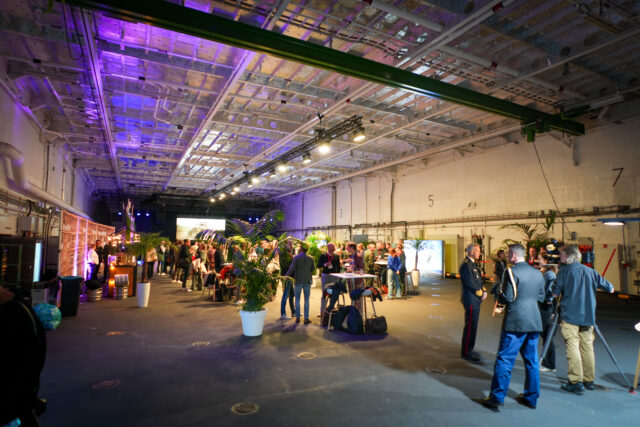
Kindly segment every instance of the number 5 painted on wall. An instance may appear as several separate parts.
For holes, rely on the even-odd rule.
[[[433,207],[434,203],[434,199],[433,196],[434,196],[433,194],[429,194],[428,197],[428,205],[429,207]]]

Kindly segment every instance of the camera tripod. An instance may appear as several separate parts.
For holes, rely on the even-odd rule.
[[[614,363],[627,384],[629,393],[635,394],[634,388],[629,381],[626,376],[605,339],[598,326],[594,322],[594,329],[601,340],[610,357]],[[560,307],[560,300],[559,298],[554,313],[554,320],[550,331],[544,344],[542,352],[540,356],[540,360],[544,360],[554,336],[560,319],[560,315],[559,311]]]

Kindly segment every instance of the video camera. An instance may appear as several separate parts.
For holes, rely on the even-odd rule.
[[[547,258],[549,264],[560,264],[560,252],[559,248],[562,246],[557,240],[552,238],[549,243],[545,246],[545,254]]]

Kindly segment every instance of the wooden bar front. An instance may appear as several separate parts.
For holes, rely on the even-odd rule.
[[[136,296],[136,283],[137,265],[118,265],[112,266],[110,271],[109,290],[109,295],[112,296],[114,295],[114,289],[115,285],[113,281],[115,275],[122,274],[127,274],[129,278],[128,281],[128,296]]]

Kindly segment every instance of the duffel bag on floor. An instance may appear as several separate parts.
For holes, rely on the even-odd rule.
[[[350,310],[350,306],[344,306],[339,309],[337,313],[332,316],[331,325],[335,330],[345,330],[346,328],[342,326],[343,322],[347,319],[347,316]]]
[[[351,306],[347,317],[347,324],[348,332],[352,334],[364,334],[364,327],[362,317],[359,310],[355,306]]]
[[[386,334],[387,330],[387,324],[385,316],[374,316],[371,318],[366,319],[366,334]]]

